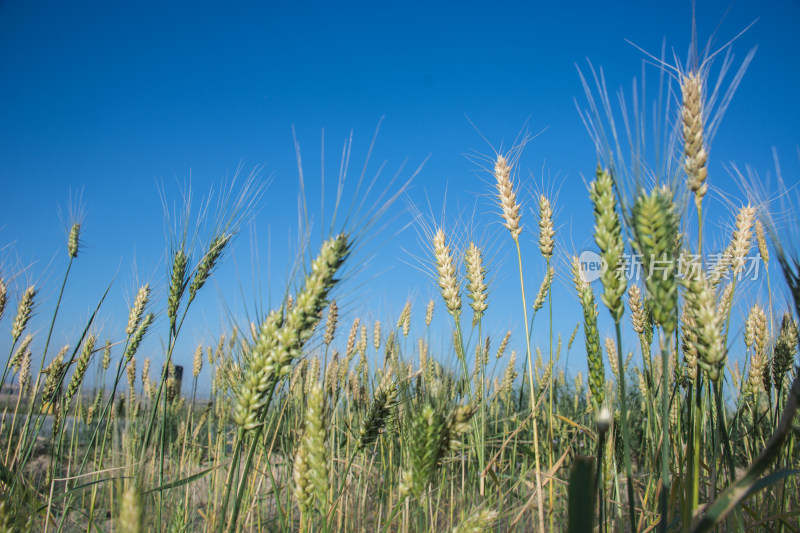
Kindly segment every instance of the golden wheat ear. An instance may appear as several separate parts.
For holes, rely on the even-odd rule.
[[[484,265],[484,260],[480,248],[471,242],[464,256],[466,271],[467,286],[468,296],[471,301],[470,305],[473,310],[473,317],[472,324],[477,325],[488,307],[487,298],[487,286],[485,282],[486,269]]]
[[[461,306],[461,299],[459,283],[456,277],[456,269],[452,252],[450,247],[446,242],[446,237],[444,232],[441,228],[436,231],[433,241],[434,254],[436,261],[438,276],[438,281],[441,293],[450,314],[455,317],[460,314]]]
[[[684,143],[684,168],[688,181],[688,187],[695,195],[695,203],[699,209],[708,188],[706,181],[708,155],[706,150],[704,134],[703,97],[703,79],[700,73],[695,71],[681,76],[680,85],[682,96],[681,117],[683,126],[682,130]]]
[[[500,155],[497,158],[494,169],[494,173],[496,181],[497,197],[497,201],[501,209],[501,215],[504,221],[504,226],[511,232],[512,238],[517,239],[521,231],[519,210],[520,206],[517,201],[513,183],[510,176],[511,168],[504,156]]]

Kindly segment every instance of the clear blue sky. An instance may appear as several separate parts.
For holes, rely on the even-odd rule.
[[[66,261],[63,215],[72,196],[80,191],[85,212],[82,253],[74,267],[55,341],[68,342],[116,273],[100,335],[118,338],[125,324],[127,304],[141,281],[149,281],[157,290],[156,310],[163,311],[166,237],[159,186],[170,201],[178,200],[178,184],[189,180],[199,196],[242,167],[272,178],[253,225],[243,229],[234,251],[197,303],[178,362],[189,363],[195,341],[210,342],[220,323],[221,299],[240,316],[267,302],[283,285],[289,238],[296,231],[298,182],[291,126],[302,148],[309,198],[318,206],[321,131],[325,131],[326,176],[336,176],[342,143],[354,131],[351,174],[359,174],[375,125],[385,116],[367,175],[386,162],[380,185],[407,160],[405,178],[430,155],[410,192],[410,200],[438,218],[446,197],[448,225],[461,210],[476,213],[476,234],[493,253],[494,292],[490,301],[491,331],[521,327],[511,244],[493,213],[489,177],[467,153],[491,155],[494,148],[508,148],[525,125],[536,137],[526,146],[520,166],[524,186],[559,193],[556,209],[561,252],[581,249],[591,238],[590,206],[581,175],[590,176],[598,160],[573,101],[586,102],[576,68],[589,60],[605,69],[609,89],[629,88],[634,76],[641,77],[644,54],[626,41],[658,55],[663,40],[684,60],[691,35],[691,2],[596,2],[456,3],[404,2],[336,3],[68,2],[0,1],[0,178],[4,199],[0,223],[0,268],[6,278],[25,269],[12,283],[11,315],[20,287],[31,281],[42,287],[43,302],[33,328],[43,338]],[[757,44],[757,54],[725,116],[711,152],[709,216],[723,215],[722,194],[743,197],[722,163],[750,164],[763,176],[773,171],[772,148],[779,154],[787,183],[797,183],[800,112],[800,1],[699,2],[696,19],[701,43],[716,30],[715,44],[722,45],[758,18],[758,22],[732,45],[738,63]],[[379,248],[374,241],[359,259],[372,261],[350,279],[342,294],[350,319],[357,314],[394,322],[406,298],[413,297],[419,314],[436,287],[414,267],[426,253],[413,227]],[[568,336],[581,314],[563,276],[555,291],[556,330]],[[534,294],[543,270],[534,246],[536,219],[529,210],[523,213],[529,289]],[[412,219],[401,201],[392,212],[386,238]],[[251,272],[251,232],[254,228],[262,264],[256,276]],[[154,340],[166,333],[166,323],[159,321]],[[647,74],[654,87],[658,72],[649,66]],[[0,353],[7,352],[8,338],[0,339]],[[583,361],[572,361],[575,370],[585,370]],[[268,242],[272,269],[266,273]]]

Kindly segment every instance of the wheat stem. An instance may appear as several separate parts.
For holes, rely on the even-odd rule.
[[[535,407],[534,381],[532,365],[532,361],[530,339],[530,332],[528,325],[527,307],[525,293],[521,252],[518,237],[512,233],[516,247],[517,253],[523,310],[526,338],[526,363],[528,371],[528,377],[530,392],[530,408],[533,413],[532,419],[533,423],[534,457],[536,472],[536,483],[539,531],[543,533],[545,531],[544,522],[544,509],[542,489],[539,454],[538,427],[537,417],[534,411]]]

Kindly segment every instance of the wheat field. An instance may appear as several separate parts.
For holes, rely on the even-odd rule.
[[[65,245],[68,263],[50,316],[37,315],[44,296],[36,285],[23,286],[14,271],[0,271],[0,327],[12,337],[2,376],[0,447],[0,531],[230,532],[237,531],[453,531],[800,531],[800,455],[796,447],[800,393],[797,319],[800,314],[800,256],[785,235],[797,231],[798,220],[776,225],[773,206],[753,176],[741,176],[747,194],[720,220],[709,220],[703,209],[715,176],[708,176],[708,125],[716,109],[709,62],[692,67],[664,65],[677,102],[664,130],[666,168],[657,168],[625,154],[600,77],[587,71],[585,123],[597,146],[598,164],[585,191],[594,209],[594,226],[578,229],[594,240],[593,256],[580,255],[558,238],[560,205],[555,195],[531,195],[518,169],[523,142],[486,159],[484,173],[491,191],[481,200],[503,228],[500,246],[512,258],[498,266],[481,240],[442,220],[420,223],[434,299],[401,303],[393,317],[363,309],[345,323],[337,303],[342,292],[359,283],[350,267],[387,207],[403,195],[400,185],[366,214],[308,236],[278,305],[232,325],[213,342],[197,343],[190,374],[174,364],[173,353],[189,327],[183,322],[198,293],[205,289],[264,190],[247,180],[222,208],[208,234],[195,236],[185,226],[165,249],[170,267],[160,292],[144,284],[132,298],[124,331],[102,330],[105,295],[74,338],[59,338],[53,328],[63,298],[74,290],[69,274],[92,256],[82,246],[83,224],[72,223]],[[747,288],[746,270],[751,261],[786,278],[761,293]],[[552,287],[557,282],[571,287],[571,322],[554,321]],[[490,298],[496,267],[519,283],[517,297],[501,303]],[[503,332],[486,326],[495,306],[514,309],[524,327]],[[707,227],[730,227],[722,253],[712,256]],[[166,340],[160,350],[140,349],[155,330]],[[613,333],[601,339],[600,316],[613,322]],[[533,325],[549,332],[543,343],[533,338]],[[538,254],[519,245],[523,238],[534,239]],[[433,315],[446,316],[444,332],[434,327]],[[197,392],[201,380],[210,383],[210,395]],[[564,363],[568,356],[581,372],[568,372]],[[628,274],[633,265],[645,274],[634,280]]]

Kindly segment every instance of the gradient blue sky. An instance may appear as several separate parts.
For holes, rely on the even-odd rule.
[[[33,328],[43,338],[66,261],[64,224],[70,197],[80,193],[84,210],[83,248],[68,285],[65,311],[56,326],[56,343],[71,342],[108,282],[114,281],[99,335],[119,338],[126,320],[126,307],[140,282],[149,281],[156,290],[156,310],[163,311],[166,237],[160,189],[171,203],[179,200],[179,186],[189,180],[198,197],[242,167],[247,174],[256,166],[271,181],[252,224],[244,228],[231,256],[196,304],[178,361],[188,365],[195,342],[210,342],[228,308],[240,319],[282,289],[297,225],[298,181],[291,125],[300,143],[311,210],[318,218],[321,134],[324,128],[329,200],[343,142],[353,131],[352,177],[360,172],[374,129],[385,115],[367,174],[372,177],[385,161],[378,188],[405,162],[404,179],[428,157],[407,199],[453,228],[459,214],[473,220],[473,233],[492,254],[493,287],[488,328],[499,337],[507,327],[521,328],[515,264],[510,241],[494,215],[490,177],[469,154],[493,155],[494,149],[508,148],[523,128],[537,135],[524,149],[519,176],[527,189],[557,194],[557,225],[562,253],[582,249],[591,238],[591,211],[582,176],[591,176],[598,159],[573,102],[586,103],[575,64],[603,66],[610,89],[630,88],[633,77],[641,77],[644,54],[626,41],[658,55],[663,41],[684,61],[691,36],[691,2],[564,2],[486,3],[372,2],[368,3],[48,2],[0,1],[0,177],[4,199],[0,223],[0,269],[12,282],[12,307],[26,282],[41,285],[44,299]],[[711,150],[709,217],[725,215],[723,196],[744,197],[722,164],[751,165],[763,176],[774,172],[772,149],[777,149],[787,183],[797,183],[800,112],[800,1],[699,2],[696,15],[701,43],[715,31],[714,43],[721,46],[756,19],[756,24],[732,45],[738,63],[754,45],[759,50],[726,114]],[[360,252],[357,262],[371,261],[348,279],[341,295],[348,321],[357,315],[394,322],[407,297],[413,298],[420,314],[436,287],[416,266],[428,253],[413,226],[379,247],[377,239]],[[556,330],[568,336],[581,314],[563,276],[555,291]],[[523,214],[529,292],[535,292],[544,269],[534,246],[536,219],[528,209]],[[380,236],[388,239],[412,219],[405,202],[398,202],[385,220],[392,223]],[[158,339],[167,332],[162,318],[146,355],[159,359]],[[250,268],[253,245],[259,249],[260,267]],[[655,94],[656,68],[645,69]],[[0,352],[7,352],[8,338],[2,338]],[[583,352],[580,340],[572,354]]]

